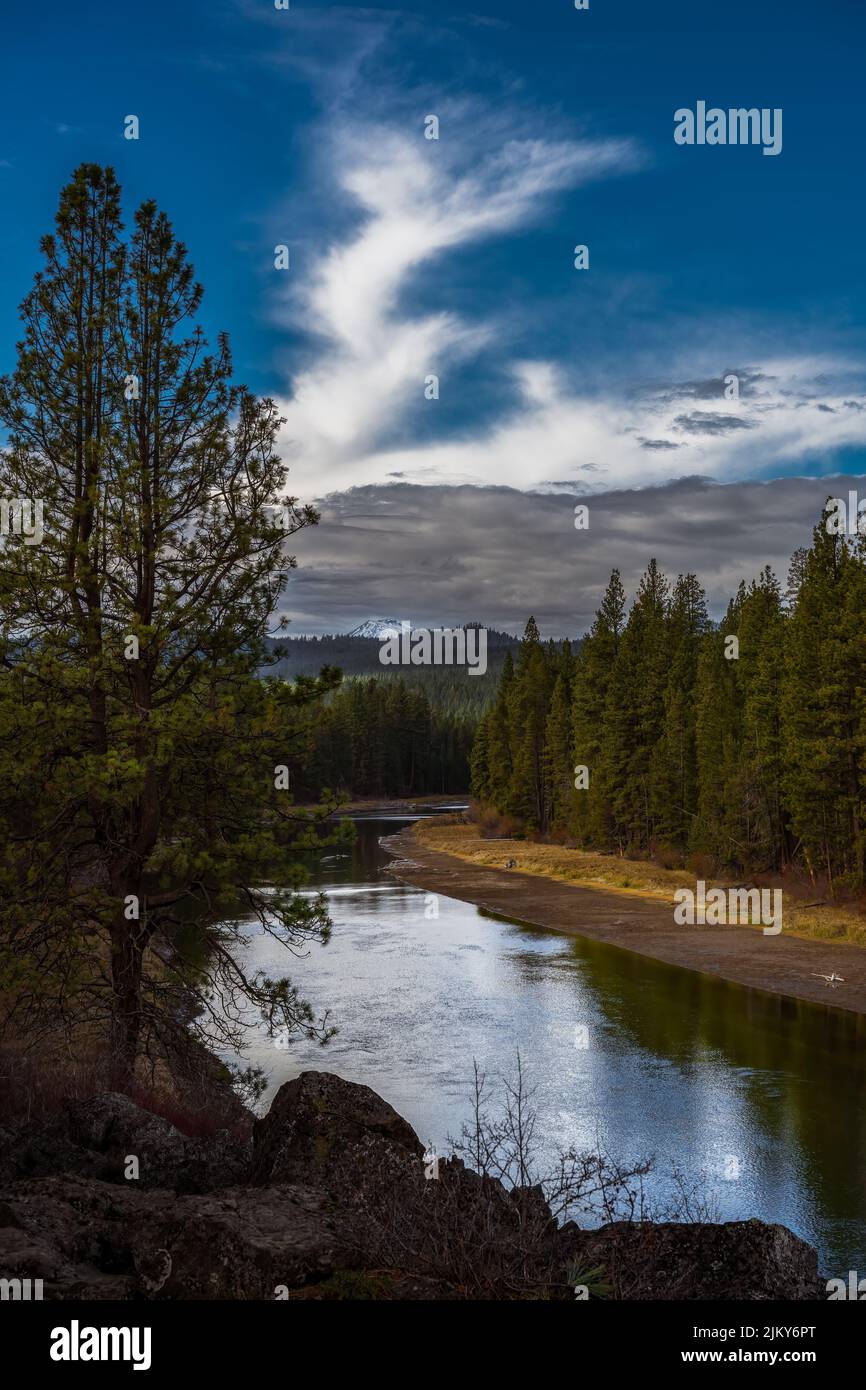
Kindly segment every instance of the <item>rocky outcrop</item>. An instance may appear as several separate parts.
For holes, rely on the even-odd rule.
[[[0,1278],[42,1278],[45,1298],[275,1299],[282,1292],[319,1282],[344,1265],[338,1222],[325,1193],[311,1188],[228,1188],[208,1194],[183,1196],[166,1190],[136,1190],[132,1183],[122,1187],[91,1178],[58,1177],[21,1182],[6,1198],[0,1211]]]
[[[195,1140],[117,1094],[72,1103],[50,1121],[0,1131],[0,1279],[42,1279],[45,1299],[437,1299],[537,1297],[572,1299],[580,1271],[603,1271],[591,1280],[594,1291],[618,1298],[806,1299],[818,1296],[816,1252],[785,1228],[754,1221],[722,1225],[617,1223],[592,1232],[555,1223],[539,1188],[512,1191],[453,1160],[440,1160],[437,1180],[426,1180],[421,1145],[410,1126],[377,1093],[328,1073],[307,1072],[279,1089],[268,1115],[255,1123],[251,1145],[226,1134]],[[137,1159],[138,1177],[131,1177],[130,1155]]]
[[[168,1121],[145,1110],[120,1093],[105,1093],[86,1100],[71,1101],[57,1114],[46,1121],[0,1130],[0,1181],[65,1173],[98,1178],[108,1182],[125,1181],[130,1158],[137,1161],[137,1186],[145,1188],[166,1188],[188,1192],[204,1192],[248,1179],[249,1154],[245,1147],[231,1140],[225,1131],[208,1140],[186,1137]]]
[[[333,1180],[336,1168],[374,1164],[376,1153],[385,1161],[396,1151],[398,1156],[418,1161],[424,1150],[411,1127],[391,1106],[367,1086],[348,1082],[333,1073],[310,1071],[281,1086],[266,1117],[256,1123],[253,1135],[253,1173],[255,1181],[285,1182]]]
[[[571,1225],[560,1234],[564,1250],[570,1253],[573,1268],[588,1270],[602,1269],[614,1296],[621,1299],[662,1300],[812,1300],[818,1296],[817,1252],[784,1226],[751,1220],[723,1223],[669,1223],[627,1222],[613,1223],[593,1231],[579,1231]]]

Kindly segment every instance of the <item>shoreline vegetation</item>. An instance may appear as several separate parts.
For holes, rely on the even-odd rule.
[[[571,847],[534,842],[518,837],[490,837],[477,834],[478,827],[438,822],[419,826],[418,835],[429,847],[481,865],[501,868],[503,859],[514,858],[517,871],[603,891],[670,904],[673,910],[675,890],[694,885],[686,870],[669,869],[655,863]],[[789,935],[836,944],[866,946],[866,915],[861,904],[807,901],[797,902],[783,876],[760,875],[760,885],[740,878],[707,876],[707,888],[760,887],[781,888],[785,895],[784,931]],[[755,922],[751,929],[761,931],[761,924]]]
[[[397,857],[389,869],[396,877],[428,891],[437,891],[526,924],[610,943],[663,962],[777,994],[866,1015],[866,923],[856,906],[786,904],[784,930],[779,936],[765,937],[759,926],[689,927],[674,924],[674,889],[687,885],[687,875],[655,864],[513,838],[490,838],[464,818],[424,819],[382,842]],[[823,977],[836,971],[844,978],[831,989]],[[731,880],[714,879],[711,886],[731,887]]]
[[[543,642],[535,618],[529,617],[515,662],[506,654],[496,698],[481,718],[473,748],[471,790],[491,830],[525,832],[531,837],[664,866],[706,881],[718,875],[781,877],[797,901],[852,902],[866,890],[866,767],[864,756],[866,553],[863,538],[840,535],[829,500],[806,548],[793,552],[785,590],[767,565],[754,582],[740,584],[718,626],[709,616],[704,589],[693,572],[670,580],[651,558],[630,606],[619,571],[614,569],[591,628],[574,647]]]

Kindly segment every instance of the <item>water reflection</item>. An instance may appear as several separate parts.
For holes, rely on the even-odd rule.
[[[670,1161],[715,1194],[721,1220],[755,1216],[784,1223],[817,1245],[828,1275],[866,1266],[863,1088],[866,1020],[841,1011],[768,995],[660,963],[604,944],[529,928],[440,895],[437,919],[425,914],[426,894],[389,878],[378,837],[399,828],[400,821],[361,819],[354,850],[325,855],[310,886],[328,892],[335,926],[331,943],[290,964],[293,977],[316,1008],[328,1007],[341,1032],[325,1049],[301,1040],[285,1053],[257,1036],[247,1055],[271,1074],[267,1100],[279,1084],[307,1068],[323,1068],[375,1087],[441,1152],[466,1117],[473,1058],[492,1075],[510,1071],[518,1048],[538,1087],[540,1131],[547,1146],[601,1144],[623,1161],[655,1155],[660,1191]],[[288,961],[268,935],[254,932],[246,955],[249,966],[285,972]]]

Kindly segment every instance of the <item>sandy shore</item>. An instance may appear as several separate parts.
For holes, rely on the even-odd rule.
[[[735,983],[866,1015],[866,948],[815,941],[785,935],[767,936],[752,927],[681,927],[674,924],[672,908],[661,903],[505,870],[482,867],[428,848],[416,838],[412,826],[381,841],[397,857],[389,869],[397,878],[420,888],[462,900],[525,923],[608,943],[657,960],[712,975]],[[831,987],[820,976],[835,972],[844,977],[844,983]]]

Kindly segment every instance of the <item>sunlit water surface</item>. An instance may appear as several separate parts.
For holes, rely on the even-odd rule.
[[[328,1070],[376,1089],[441,1153],[469,1116],[473,1058],[491,1078],[513,1073],[517,1051],[537,1088],[538,1130],[544,1152],[571,1145],[602,1149],[622,1162],[654,1157],[649,1197],[669,1196],[672,1164],[715,1203],[719,1220],[756,1217],[785,1224],[819,1248],[821,1268],[828,1276],[866,1268],[866,1177],[863,1106],[866,1023],[839,1010],[775,997],[656,962],[609,945],[518,925],[440,894],[435,918],[425,892],[399,883],[383,870],[391,857],[377,842],[407,821],[377,817],[358,820],[355,849],[325,855],[311,878],[310,891],[326,891],[334,924],[332,940],[295,961],[266,933],[251,924],[244,964],[276,974],[289,973],[316,1009],[328,1008],[340,1032],[325,1048],[302,1040],[283,1051],[263,1036],[254,1036],[245,1056],[270,1074],[265,1107],[279,1085],[306,1069]]]

